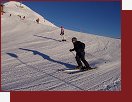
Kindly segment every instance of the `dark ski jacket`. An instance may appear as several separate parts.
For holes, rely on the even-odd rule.
[[[84,52],[85,46],[85,44],[79,41],[75,41],[77,42],[73,43],[74,47],[72,50],[72,51],[76,51],[78,53]]]

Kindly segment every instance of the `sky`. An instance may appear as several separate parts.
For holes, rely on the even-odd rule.
[[[116,38],[120,38],[121,36],[121,6],[120,2],[22,2],[29,7],[33,10],[41,15],[46,19],[53,23],[58,27],[63,26],[64,28],[76,31],[87,33],[110,37]]]

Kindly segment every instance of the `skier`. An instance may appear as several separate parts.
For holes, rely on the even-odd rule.
[[[40,19],[38,19],[40,18],[36,19],[36,22],[39,24]]]
[[[78,66],[76,68],[78,69],[87,70],[91,68],[88,63],[85,59],[85,53],[84,48],[85,50],[85,44],[79,41],[78,42],[76,37],[73,37],[72,40],[72,42],[74,46],[74,48],[69,50],[70,52],[75,51],[76,51],[76,58],[75,56]],[[83,62],[84,63],[85,67],[83,67],[82,63]],[[81,62],[81,61],[82,61],[82,62]]]
[[[22,18],[25,19],[25,16]]]
[[[11,17],[11,13],[9,16]]]
[[[19,17],[20,17],[21,20],[21,15],[17,15]]]
[[[60,35],[62,36],[62,41],[66,41],[64,38],[64,29],[61,25],[61,31]]]
[[[25,18],[25,16],[23,16],[22,20],[26,19]]]

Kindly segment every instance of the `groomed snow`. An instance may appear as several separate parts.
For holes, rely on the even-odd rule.
[[[13,90],[14,91],[100,91],[117,91],[121,90],[121,43],[120,39],[117,39],[100,36],[73,31],[65,29],[65,34],[66,42],[60,42],[61,39],[60,34],[60,28],[54,26],[43,24],[38,24],[35,22],[33,22],[31,18],[22,20],[14,14],[18,11],[14,11],[14,7],[9,6],[10,8],[10,12],[15,12],[10,18],[8,13],[4,14],[1,19],[2,23],[2,70],[1,74],[2,80],[2,90],[7,91]],[[77,65],[73,54],[68,50],[74,47],[71,41],[71,37],[77,37],[78,39],[86,44],[86,59],[92,67],[98,67],[97,69],[73,74],[69,74],[62,72],[56,71],[59,69],[69,68],[73,68]],[[30,15],[34,15],[30,9],[27,9],[27,11]],[[11,4],[12,5],[15,3]],[[11,8],[12,7],[12,11]]]

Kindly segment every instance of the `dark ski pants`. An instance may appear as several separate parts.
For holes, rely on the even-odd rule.
[[[85,52],[76,53],[76,57],[75,56],[78,66],[82,66],[82,62],[84,63],[85,67],[87,67],[88,69],[89,65],[88,62],[85,60]],[[81,61],[82,61],[82,62]]]

